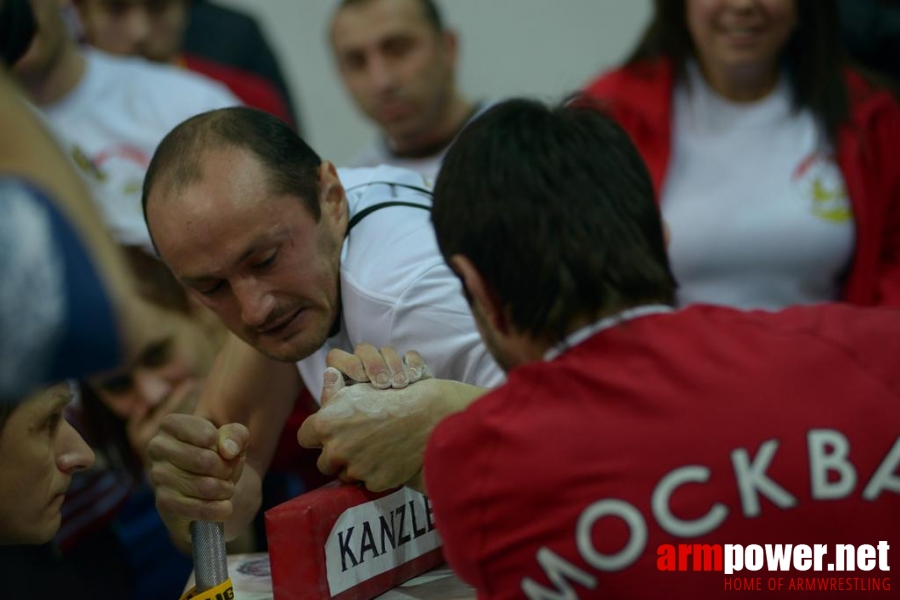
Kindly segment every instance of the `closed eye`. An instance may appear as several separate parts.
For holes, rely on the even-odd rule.
[[[223,289],[224,285],[224,282],[220,281],[205,288],[201,289],[197,287],[194,288],[197,292],[204,296],[212,296]]]
[[[255,264],[252,268],[255,270],[263,270],[274,265],[277,260],[278,256],[278,252],[274,251],[269,257],[260,262]]]
[[[127,392],[131,390],[133,383],[131,375],[127,373],[123,373],[123,374],[112,376],[97,382],[97,386],[102,389],[107,393],[114,395],[119,395]]]
[[[62,410],[61,408],[55,411],[48,416],[44,423],[44,427],[51,435],[55,433],[58,429],[63,420]]]

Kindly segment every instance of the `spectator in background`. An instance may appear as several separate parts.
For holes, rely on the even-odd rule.
[[[888,92],[872,85],[846,66],[839,40],[838,20],[834,0],[656,0],[654,17],[628,63],[589,84],[587,94],[605,101],[610,112],[632,137],[649,167],[664,217],[671,230],[670,258],[679,285],[678,304],[711,303],[747,308],[777,308],[839,299],[863,305],[900,303],[900,166],[895,157],[900,134],[900,108]]]
[[[295,120],[288,98],[273,82],[258,74],[202,55],[196,55],[184,50],[186,30],[191,19],[192,0],[74,0],[87,42],[100,49],[117,55],[139,55],[151,61],[178,64],[223,83],[247,105],[264,110],[293,125]],[[246,41],[232,32],[217,30],[214,23],[209,23],[206,35],[220,39],[232,47],[240,48]]]
[[[134,282],[122,256],[108,234],[84,184],[53,139],[20,96],[20,90],[10,80],[0,60],[0,188],[0,278],[4,283],[0,288],[0,402],[13,401],[65,378],[75,378],[115,366],[120,359],[131,359],[150,334],[145,324],[152,312],[136,293]],[[3,60],[16,60],[17,51],[4,55]]]
[[[352,166],[394,165],[416,171],[432,181],[436,175],[443,156],[455,136],[485,105],[470,102],[457,88],[456,75],[458,48],[458,35],[445,27],[435,0],[341,0],[331,24],[330,39],[337,68],[345,87],[360,111],[378,127],[380,137],[351,161]]]
[[[134,283],[83,184],[58,146],[19,97],[19,90],[8,80],[4,66],[0,65],[0,218],[0,340],[0,544],[43,544],[53,537],[61,521],[60,508],[74,472],[89,467],[95,458],[89,447],[62,415],[73,395],[74,385],[52,383],[64,377],[81,377],[118,366],[120,360],[132,360],[150,334],[144,328],[154,315],[135,293]],[[19,547],[3,547],[0,574],[7,596],[25,599],[48,592],[45,572],[33,571],[35,577],[20,587],[11,575],[20,573],[13,557],[26,558]],[[97,580],[91,594],[82,589],[60,588],[60,595],[73,598],[97,598],[110,591],[108,583],[115,573],[105,572],[106,577]],[[16,52],[4,53],[4,59],[16,60]],[[43,552],[48,545],[31,548]]]
[[[72,398],[72,386],[68,383],[61,383],[33,393],[19,403],[5,402],[0,405],[0,520],[0,544],[42,544],[50,540],[59,527],[61,506],[73,474],[90,466],[95,457],[81,437],[63,417],[63,410]]]
[[[171,66],[154,64],[135,57],[115,57],[94,49],[80,49],[66,30],[59,0],[31,0],[38,28],[28,52],[13,65],[12,72],[38,107],[91,185],[106,222],[121,243],[141,246],[152,251],[141,208],[140,195],[144,174],[157,144],[168,131],[186,118],[207,110],[241,103],[224,86],[200,76]]]
[[[129,364],[91,377],[81,386],[81,395],[66,414],[98,456],[95,467],[75,476],[62,509],[63,521],[52,553],[29,552],[31,567],[21,566],[22,573],[37,569],[73,588],[98,577],[97,564],[116,571],[107,578],[107,586],[116,586],[118,597],[139,598],[178,597],[191,570],[191,560],[173,546],[155,508],[153,495],[145,474],[147,444],[166,414],[192,411],[206,375],[224,338],[224,330],[204,308],[188,301],[184,291],[161,262],[137,248],[125,248],[125,254],[138,282],[140,295],[160,309],[153,328],[154,333]],[[13,578],[20,582],[23,575],[14,573]]]
[[[61,508],[61,523],[51,545],[31,547],[11,547],[0,550],[4,586],[17,598],[30,598],[30,590],[38,589],[47,597],[97,598],[102,592],[112,597],[136,599],[179,596],[190,572],[192,561],[173,546],[154,506],[153,496],[144,474],[146,443],[156,432],[160,420],[168,413],[192,410],[200,384],[218,348],[215,332],[221,341],[223,330],[208,319],[209,329],[191,314],[183,292],[162,264],[139,249],[130,249],[126,253],[138,279],[140,294],[159,309],[147,324],[153,332],[126,366],[108,365],[104,371],[96,374],[65,409],[65,420],[73,425],[97,457],[92,468],[69,475],[70,485]],[[102,322],[81,316],[85,332],[103,338]],[[171,285],[161,285],[167,276]],[[32,293],[27,299],[34,304]]]

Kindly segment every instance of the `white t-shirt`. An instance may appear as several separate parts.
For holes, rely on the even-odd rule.
[[[88,182],[108,225],[119,242],[152,248],[141,208],[141,194],[144,175],[157,145],[169,131],[188,118],[213,109],[242,104],[225,86],[204,77],[172,66],[153,63],[140,58],[112,56],[94,49],[83,48],[87,68],[76,89],[56,103],[41,107],[46,119]]]
[[[682,306],[701,302],[743,308],[777,309],[790,305],[830,301],[840,297],[839,279],[850,264],[855,242],[852,210],[843,180],[825,137],[810,111],[794,111],[787,76],[783,75],[775,91],[756,103],[740,104],[727,101],[709,88],[696,64],[688,67],[688,83],[677,86],[674,99],[672,158],[662,191],[662,213],[671,230],[670,260],[679,285],[678,303]]]
[[[354,157],[348,164],[353,167],[375,167],[381,165],[388,165],[417,172],[433,183],[436,179],[444,158],[452,142],[430,156],[415,158],[409,158],[397,156],[390,147],[388,141],[382,137],[374,140]],[[490,102],[481,102],[476,107],[471,118],[467,121],[466,126],[494,104]]]
[[[400,206],[382,208],[365,216],[346,236],[341,255],[341,289],[342,311],[339,333],[328,340],[320,350],[297,364],[305,383],[315,398],[320,397],[327,352],[334,347],[351,352],[357,343],[368,342],[378,347],[389,345],[400,351],[416,350],[421,353],[434,377],[456,380],[485,387],[493,387],[503,382],[503,373],[483,345],[457,277],[448,268],[439,251],[430,219],[431,200],[426,183],[420,174],[387,166],[370,169],[340,169],[339,176],[346,190],[351,218],[367,208],[385,202],[410,202],[428,209]]]

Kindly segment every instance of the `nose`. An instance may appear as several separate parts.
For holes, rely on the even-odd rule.
[[[370,60],[369,73],[369,78],[370,84],[375,91],[383,94],[394,90],[397,85],[397,81],[395,73],[388,60],[380,56],[375,56]]]
[[[167,397],[171,392],[173,388],[172,384],[165,378],[151,369],[137,368],[133,375],[136,389],[139,394],[142,401],[151,407],[155,407]]]
[[[151,23],[147,10],[141,7],[132,7],[124,18],[122,26],[123,36],[131,44],[131,52],[136,52],[148,37],[151,30]]]
[[[72,425],[65,421],[61,426],[57,440],[57,466],[60,471],[69,475],[88,468],[93,464],[95,457],[94,452]]]
[[[232,288],[239,305],[243,322],[247,325],[254,328],[263,327],[276,306],[275,298],[255,280],[246,279],[232,284]]]

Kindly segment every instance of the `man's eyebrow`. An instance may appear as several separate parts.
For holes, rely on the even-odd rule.
[[[253,241],[243,253],[235,260],[231,264],[228,268],[230,270],[236,268],[247,260],[252,256],[266,247],[278,243],[282,236],[279,234],[275,235],[266,235]],[[221,279],[213,275],[199,275],[197,276],[186,276],[178,278],[184,285],[191,286],[212,280]]]

